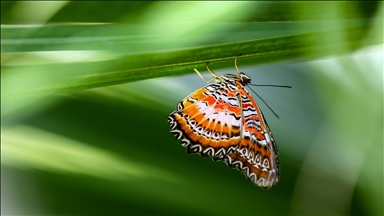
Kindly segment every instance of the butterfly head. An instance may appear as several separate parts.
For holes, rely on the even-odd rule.
[[[251,83],[251,78],[245,74],[241,72],[240,73],[238,76],[231,74],[227,74],[222,77],[227,81],[234,82],[240,81],[239,82],[244,86],[248,84]]]
[[[243,85],[247,85],[247,84],[251,83],[251,78],[243,73],[241,72],[239,77],[240,81]]]
[[[227,82],[232,82],[234,83],[239,82],[244,86],[249,85],[247,84],[251,83],[251,78],[243,73],[242,71],[238,76],[231,74],[226,74],[223,76],[221,77]],[[221,79],[217,79],[217,82],[222,82],[222,80]]]

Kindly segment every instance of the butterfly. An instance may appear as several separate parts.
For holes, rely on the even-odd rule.
[[[280,174],[280,169],[277,146],[266,121],[259,107],[251,95],[244,87],[251,83],[250,77],[239,71],[237,64],[238,55],[235,58],[235,67],[237,71],[237,75],[228,74],[220,76],[210,70],[207,63],[206,68],[214,76],[210,81],[206,81],[197,69],[194,69],[199,76],[208,83],[212,80],[215,82],[199,89],[187,96],[178,103],[177,109],[169,114],[168,119],[171,128],[170,131],[176,138],[181,140],[181,145],[187,148],[187,153],[198,153],[204,157],[210,157],[214,160],[225,161],[229,167],[235,168],[243,172],[250,181],[264,189],[268,189],[274,186],[279,182]]]

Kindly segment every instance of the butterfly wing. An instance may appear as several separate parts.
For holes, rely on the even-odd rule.
[[[171,126],[171,132],[175,135],[177,139],[181,139],[181,145],[187,148],[188,153],[199,153],[203,156],[209,156],[216,160],[225,158],[230,152],[234,152],[240,142],[241,121],[240,120],[241,110],[237,100],[236,91],[229,91],[226,83],[219,83],[217,84],[210,84],[192,93],[179,102],[176,110],[168,115],[168,120]]]
[[[224,160],[230,167],[234,167],[241,171],[253,182],[257,185],[264,188],[269,188],[275,185],[279,179],[279,168],[277,148],[271,133],[261,112],[253,98],[244,88],[240,82],[235,85],[224,82],[214,84],[210,84],[192,93],[179,102],[176,110],[169,114],[168,119],[171,126],[171,132],[175,135],[177,139],[181,139],[181,145],[187,148],[187,153],[199,153],[203,156],[207,156],[211,157],[215,160]]]
[[[237,168],[245,174],[247,178],[259,186],[266,189],[271,188],[279,182],[280,173],[277,147],[271,132],[261,111],[253,98],[245,88],[239,88],[240,90],[242,110],[242,138],[238,147],[235,152],[230,153],[225,160],[229,166]]]

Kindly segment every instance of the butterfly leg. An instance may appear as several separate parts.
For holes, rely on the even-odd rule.
[[[235,67],[238,73],[239,78],[240,77],[240,73],[239,69],[237,65],[237,58],[242,55],[241,53],[235,57]]]
[[[213,79],[218,78],[216,79],[220,79],[222,82],[226,82],[225,81],[222,77],[218,75],[214,72],[208,67],[209,63],[208,61],[206,64],[206,66],[207,70],[214,76]]]
[[[212,78],[208,80],[205,79],[199,71],[195,68],[194,69],[194,70],[200,77],[202,79],[206,82],[208,83],[209,82],[215,78],[215,77]]]
[[[195,67],[194,69],[195,71],[200,77],[201,78],[206,82],[208,83],[209,82],[215,79],[219,79],[223,81],[224,82],[226,81],[214,72],[208,67],[209,63],[208,61],[206,64],[207,71],[208,70],[213,76],[213,77],[207,81],[202,75]]]

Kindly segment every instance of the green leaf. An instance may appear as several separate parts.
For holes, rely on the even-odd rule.
[[[371,29],[382,25],[382,17],[374,17],[375,7],[371,5],[362,6],[358,3],[349,4],[339,3],[261,3],[243,2],[239,3],[229,2],[224,4],[210,3],[159,3],[154,2],[143,4],[136,3],[126,7],[125,3],[108,4],[104,7],[115,7],[116,19],[131,22],[123,24],[79,24],[11,25],[2,25],[1,49],[2,53],[1,74],[3,88],[2,100],[74,91],[119,84],[152,78],[193,73],[193,69],[205,70],[205,63],[210,62],[213,70],[232,66],[234,56],[243,53],[238,65],[259,64],[281,61],[316,58],[350,52],[364,46],[382,43],[382,33],[371,33]],[[70,21],[73,14],[68,12],[68,8],[84,8],[86,4],[75,2],[64,4],[47,4],[18,2],[14,4],[4,3],[5,8],[11,4],[13,9],[1,17],[10,18],[13,12],[22,11],[25,6],[49,6],[45,16],[49,21],[50,9],[59,11],[50,19],[59,22],[65,20]],[[140,23],[132,21],[130,15],[124,16],[122,12],[128,10],[141,17]],[[356,10],[360,5],[364,12],[348,15],[350,11]],[[205,16],[196,16],[198,9],[208,12]],[[274,23],[270,21],[298,20],[302,22],[292,22]],[[175,12],[171,14],[159,9],[165,7]],[[301,16],[295,18],[295,12],[289,9],[301,11]],[[248,21],[253,19],[267,21],[255,23]],[[238,9],[245,13],[232,13]],[[81,15],[85,19],[87,11]]]
[[[364,25],[358,27],[299,34],[236,42],[176,50],[131,54],[121,54],[108,60],[85,62],[54,63],[42,64],[10,65],[2,64],[3,100],[20,97],[24,97],[57,93],[107,86],[140,80],[182,74],[193,73],[193,67],[203,71],[206,62],[212,63],[212,68],[217,69],[232,65],[234,57],[240,53],[244,55],[239,59],[240,65],[253,64],[259,64],[286,60],[310,58],[346,53],[366,45],[382,43],[382,38],[372,38],[368,41],[365,41],[364,33],[368,27]],[[218,62],[226,62],[226,64],[213,64]],[[34,55],[27,53],[23,55]],[[3,54],[4,58],[8,54]]]

